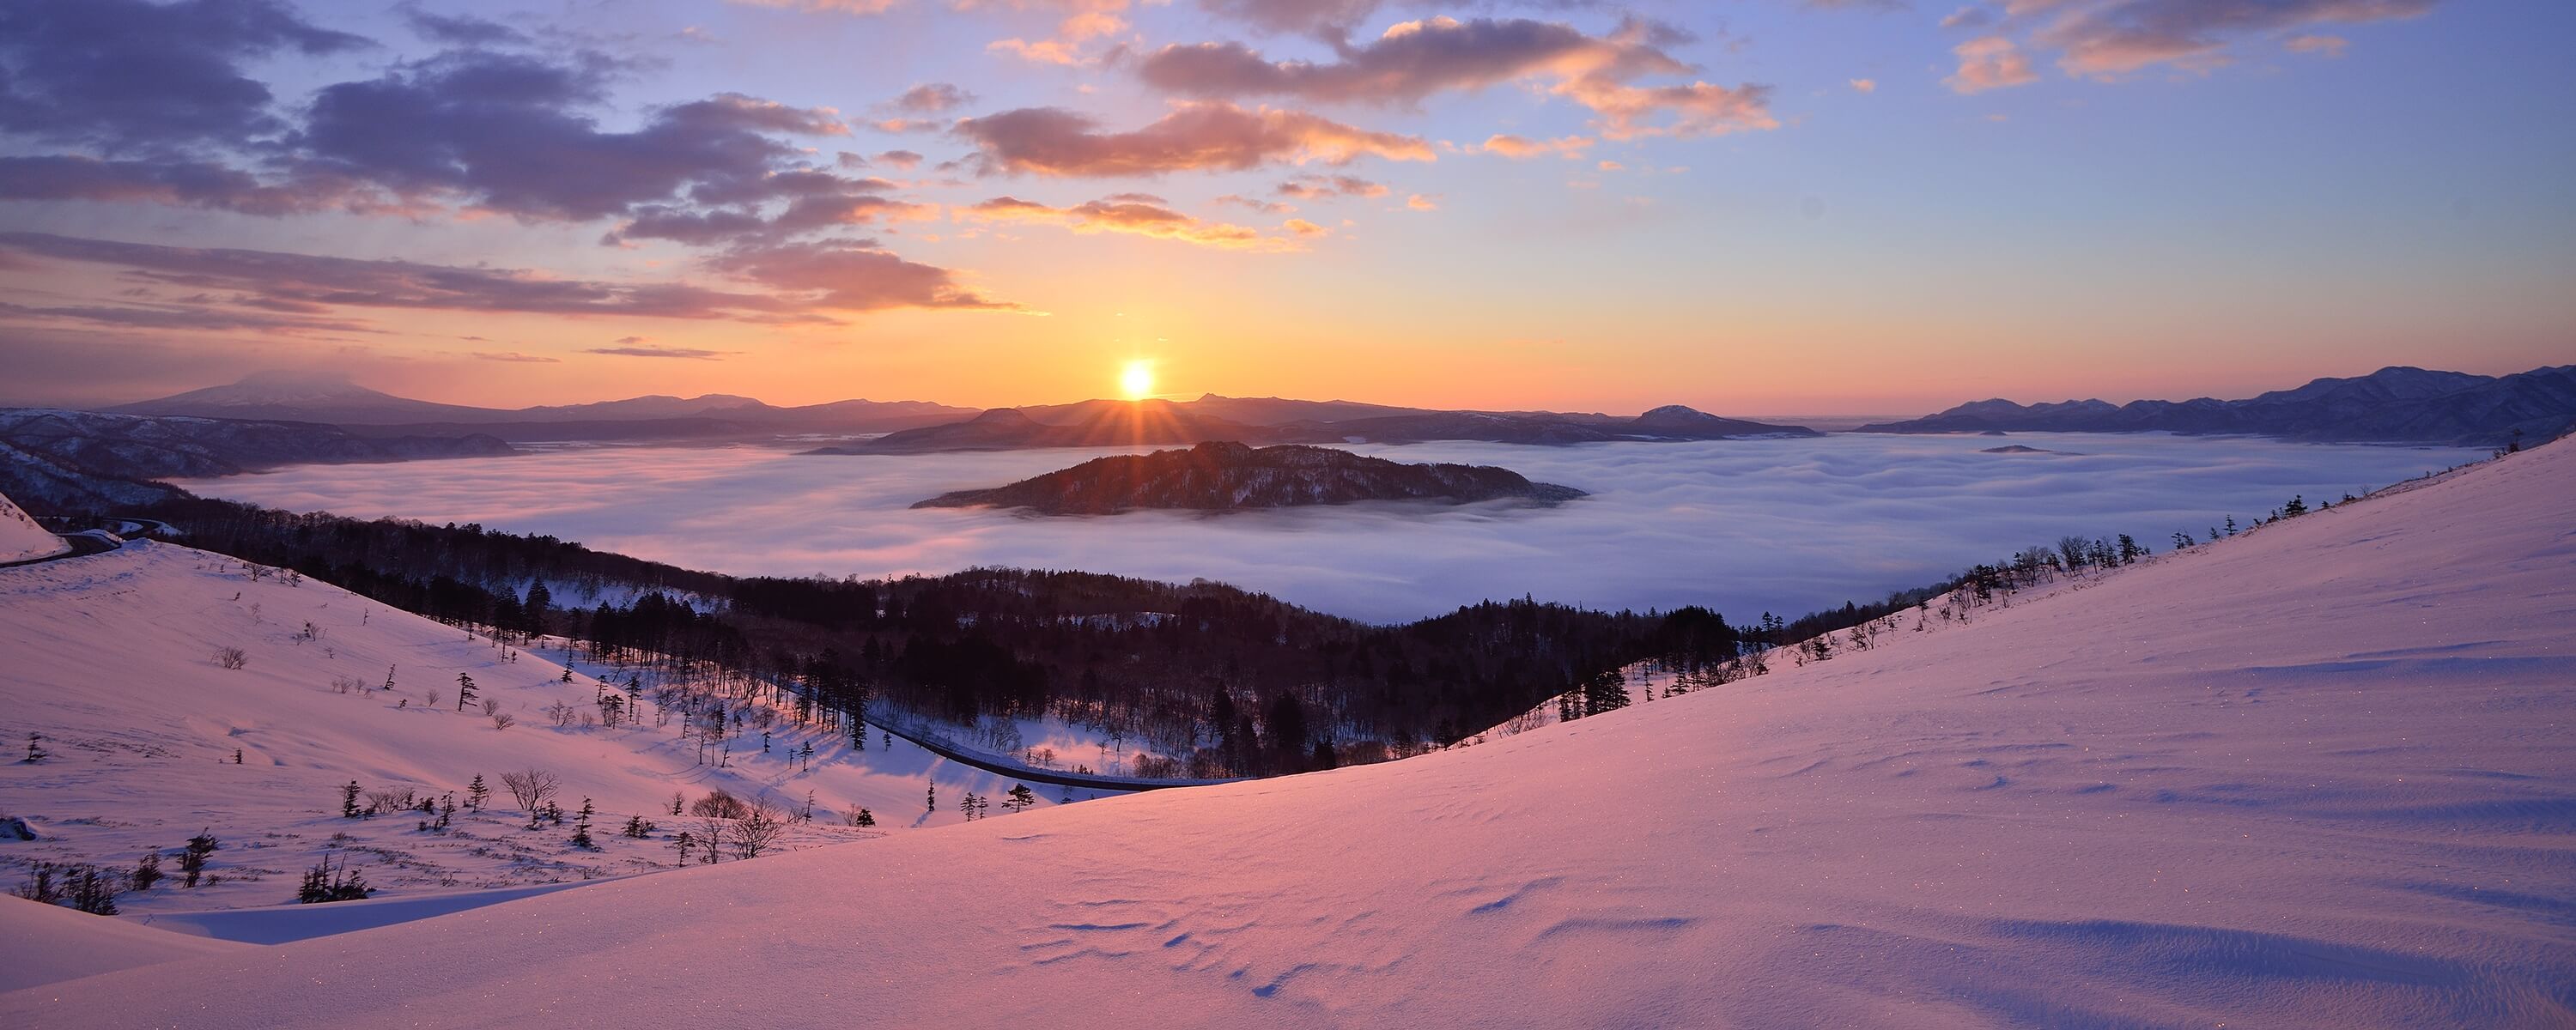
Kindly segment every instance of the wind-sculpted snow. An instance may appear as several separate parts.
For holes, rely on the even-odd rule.
[[[190,489],[284,508],[465,523],[555,536],[680,566],[746,574],[862,576],[949,572],[980,565],[1077,569],[1177,581],[1203,577],[1262,591],[1334,614],[1390,622],[1430,616],[1482,600],[1524,597],[1618,609],[1707,605],[1742,623],[1767,610],[1791,616],[1920,585],[2062,535],[2130,533],[2159,550],[2176,530],[2200,536],[2232,514],[2241,524],[2304,492],[2310,504],[2469,461],[2473,452],[2139,435],[2013,438],[2065,455],[1982,455],[1992,438],[1848,435],[1823,438],[1531,447],[1462,443],[1347,448],[1398,461],[1491,465],[1591,493],[1582,502],[1537,512],[1507,502],[1442,509],[1371,504],[1249,512],[1216,521],[1176,512],[1136,512],[1108,520],[1040,520],[998,511],[908,509],[921,498],[1028,478],[1106,452],[1066,450],[806,459],[763,449],[599,449],[492,460],[296,468],[261,475],[186,482]]]
[[[2576,787],[2576,532],[2576,445],[2558,445],[1981,611],[1973,622],[1716,688],[1403,762],[1076,805],[746,863],[636,878],[250,953],[211,956],[0,995],[0,1024],[334,1027],[437,1020],[482,1025],[1254,1026],[2567,1027],[2576,1016],[2576,938],[2568,934]]]

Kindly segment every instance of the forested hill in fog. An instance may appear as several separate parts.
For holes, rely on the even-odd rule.
[[[2138,400],[2122,406],[2095,399],[2026,405],[1999,399],[1967,403],[1921,419],[1861,426],[1860,432],[1915,433],[1960,432],[2113,432],[2164,431],[2190,434],[2249,433],[2312,441],[2397,442],[2490,446],[2547,441],[2576,428],[2576,364],[2495,377],[2398,366],[2354,378],[2320,378],[2301,387],[2234,401],[2201,398],[2185,401]]]
[[[996,488],[958,491],[921,501],[912,507],[1007,506],[1052,515],[1100,515],[1138,509],[1225,511],[1382,501],[1422,501],[1453,505],[1505,499],[1548,505],[1584,496],[1583,490],[1534,482],[1504,468],[1455,464],[1411,464],[1321,447],[1285,445],[1258,449],[1236,442],[1207,442],[1191,448],[1160,451],[1146,455],[1113,455]]]

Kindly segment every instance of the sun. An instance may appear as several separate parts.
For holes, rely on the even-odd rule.
[[[1154,372],[1150,361],[1134,360],[1125,364],[1119,378],[1120,387],[1128,400],[1142,400],[1152,395],[1155,382]]]

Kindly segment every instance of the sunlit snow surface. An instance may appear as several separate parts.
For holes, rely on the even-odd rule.
[[[2231,514],[2243,524],[2301,493],[2311,504],[2455,465],[2477,455],[2457,449],[2306,445],[2254,438],[2017,434],[2009,438],[1837,435],[1821,439],[1611,444],[1561,448],[1462,443],[1352,448],[1397,460],[1494,464],[1594,495],[1559,507],[1374,505],[1203,516],[1150,511],[1103,518],[1036,518],[984,510],[909,510],[912,502],[952,490],[999,485],[1110,452],[1068,450],[874,457],[803,457],[768,448],[575,450],[512,457],[362,466],[318,466],[184,484],[196,491],[297,510],[463,522],[560,537],[688,567],[747,574],[857,576],[946,572],[977,565],[1080,569],[1174,580],[1209,577],[1330,612],[1385,622],[1425,616],[1481,600],[1524,597],[1617,608],[1707,605],[1743,622],[1766,610],[1792,615],[1910,587],[2060,536],[2129,533],[2161,551],[2174,531],[2201,536]],[[2010,443],[2064,454],[1983,454]]]
[[[1981,612],[1970,626],[1892,634],[1867,651],[1453,752],[1305,776],[1104,800],[747,862],[607,882],[400,925],[138,968],[0,995],[0,1026],[346,1027],[428,1022],[500,1026],[1241,1026],[2564,1027],[2576,1022],[2576,577],[2576,445],[2557,445],[2389,497],[2315,514]]]

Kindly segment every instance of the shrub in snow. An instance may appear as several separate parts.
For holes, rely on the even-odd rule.
[[[372,893],[372,888],[366,885],[362,875],[347,868],[345,858],[336,870],[327,856],[305,874],[299,887],[297,898],[298,902],[309,904],[364,899]]]
[[[247,665],[247,654],[239,647],[228,646],[217,649],[213,654],[213,660],[219,667],[229,670],[239,670]]]

